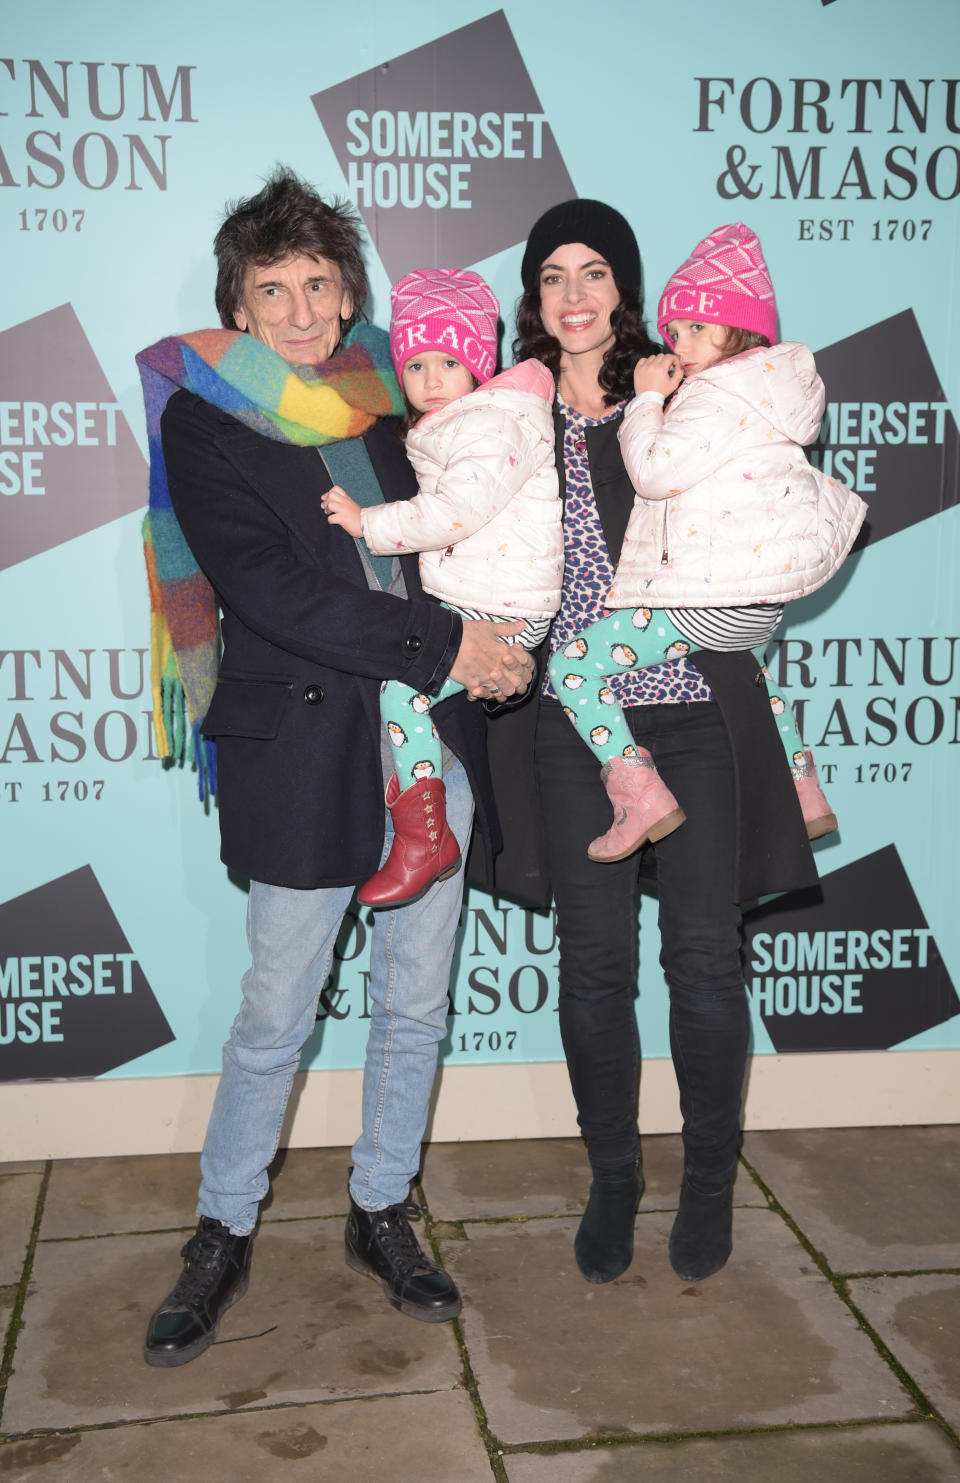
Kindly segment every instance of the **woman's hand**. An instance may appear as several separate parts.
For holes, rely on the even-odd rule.
[[[499,702],[512,695],[524,693],[530,682],[534,671],[532,657],[523,647],[503,642],[506,637],[517,635],[524,627],[523,621],[497,622],[486,620],[464,620],[461,645],[450,671],[450,678],[463,685],[471,700],[483,699]]]
[[[670,395],[681,383],[683,376],[682,368],[674,353],[663,353],[640,359],[634,368],[634,390],[637,395],[644,391],[652,390],[660,393],[665,397]]]
[[[361,508],[340,486],[334,486],[322,496],[322,508],[327,515],[331,524],[343,527],[351,536],[358,538],[362,535],[361,516]]]

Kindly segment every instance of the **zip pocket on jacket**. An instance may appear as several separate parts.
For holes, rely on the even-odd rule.
[[[663,566],[669,564],[668,531],[668,507],[665,502],[664,509],[662,532],[662,551],[660,564]]]

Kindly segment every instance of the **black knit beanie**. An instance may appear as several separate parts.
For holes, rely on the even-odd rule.
[[[541,265],[557,247],[570,243],[582,243],[599,253],[609,264],[618,283],[624,291],[633,293],[639,298],[641,290],[641,267],[638,245],[632,229],[624,217],[612,207],[596,200],[579,198],[553,206],[537,220],[529,234],[521,266],[521,277],[525,292],[536,285]]]

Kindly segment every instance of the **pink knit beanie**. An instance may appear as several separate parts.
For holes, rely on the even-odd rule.
[[[719,227],[701,241],[668,282],[659,301],[657,323],[660,334],[665,338],[665,325],[673,319],[686,319],[740,328],[764,335],[773,345],[777,340],[777,312],[773,288],[758,237],[741,222]]]
[[[394,366],[399,379],[406,361],[420,352],[440,351],[461,362],[481,384],[490,379],[496,368],[499,304],[491,289],[476,272],[449,268],[414,270],[398,281],[391,290],[390,348]]]

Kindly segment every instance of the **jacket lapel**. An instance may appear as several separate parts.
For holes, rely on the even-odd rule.
[[[261,497],[287,527],[310,549],[316,549],[318,532],[328,524],[320,503],[320,496],[331,487],[331,480],[316,448],[306,448],[266,438],[232,418],[225,418],[218,430],[218,442],[225,457],[234,465],[242,479],[253,486]]]
[[[321,495],[331,487],[332,479],[321,456],[322,449],[296,446],[266,438],[224,413],[217,429],[217,439],[226,458],[235,466],[241,477],[251,484],[288,529],[319,558],[335,550],[337,559],[344,561],[344,573],[355,579],[359,585],[366,585],[366,576],[353,539],[337,527],[331,527],[321,507]],[[403,444],[396,433],[396,420],[387,418],[374,424],[362,437],[384,500],[406,499],[417,493],[417,483]],[[409,597],[421,596],[418,555],[412,554],[399,557]]]

